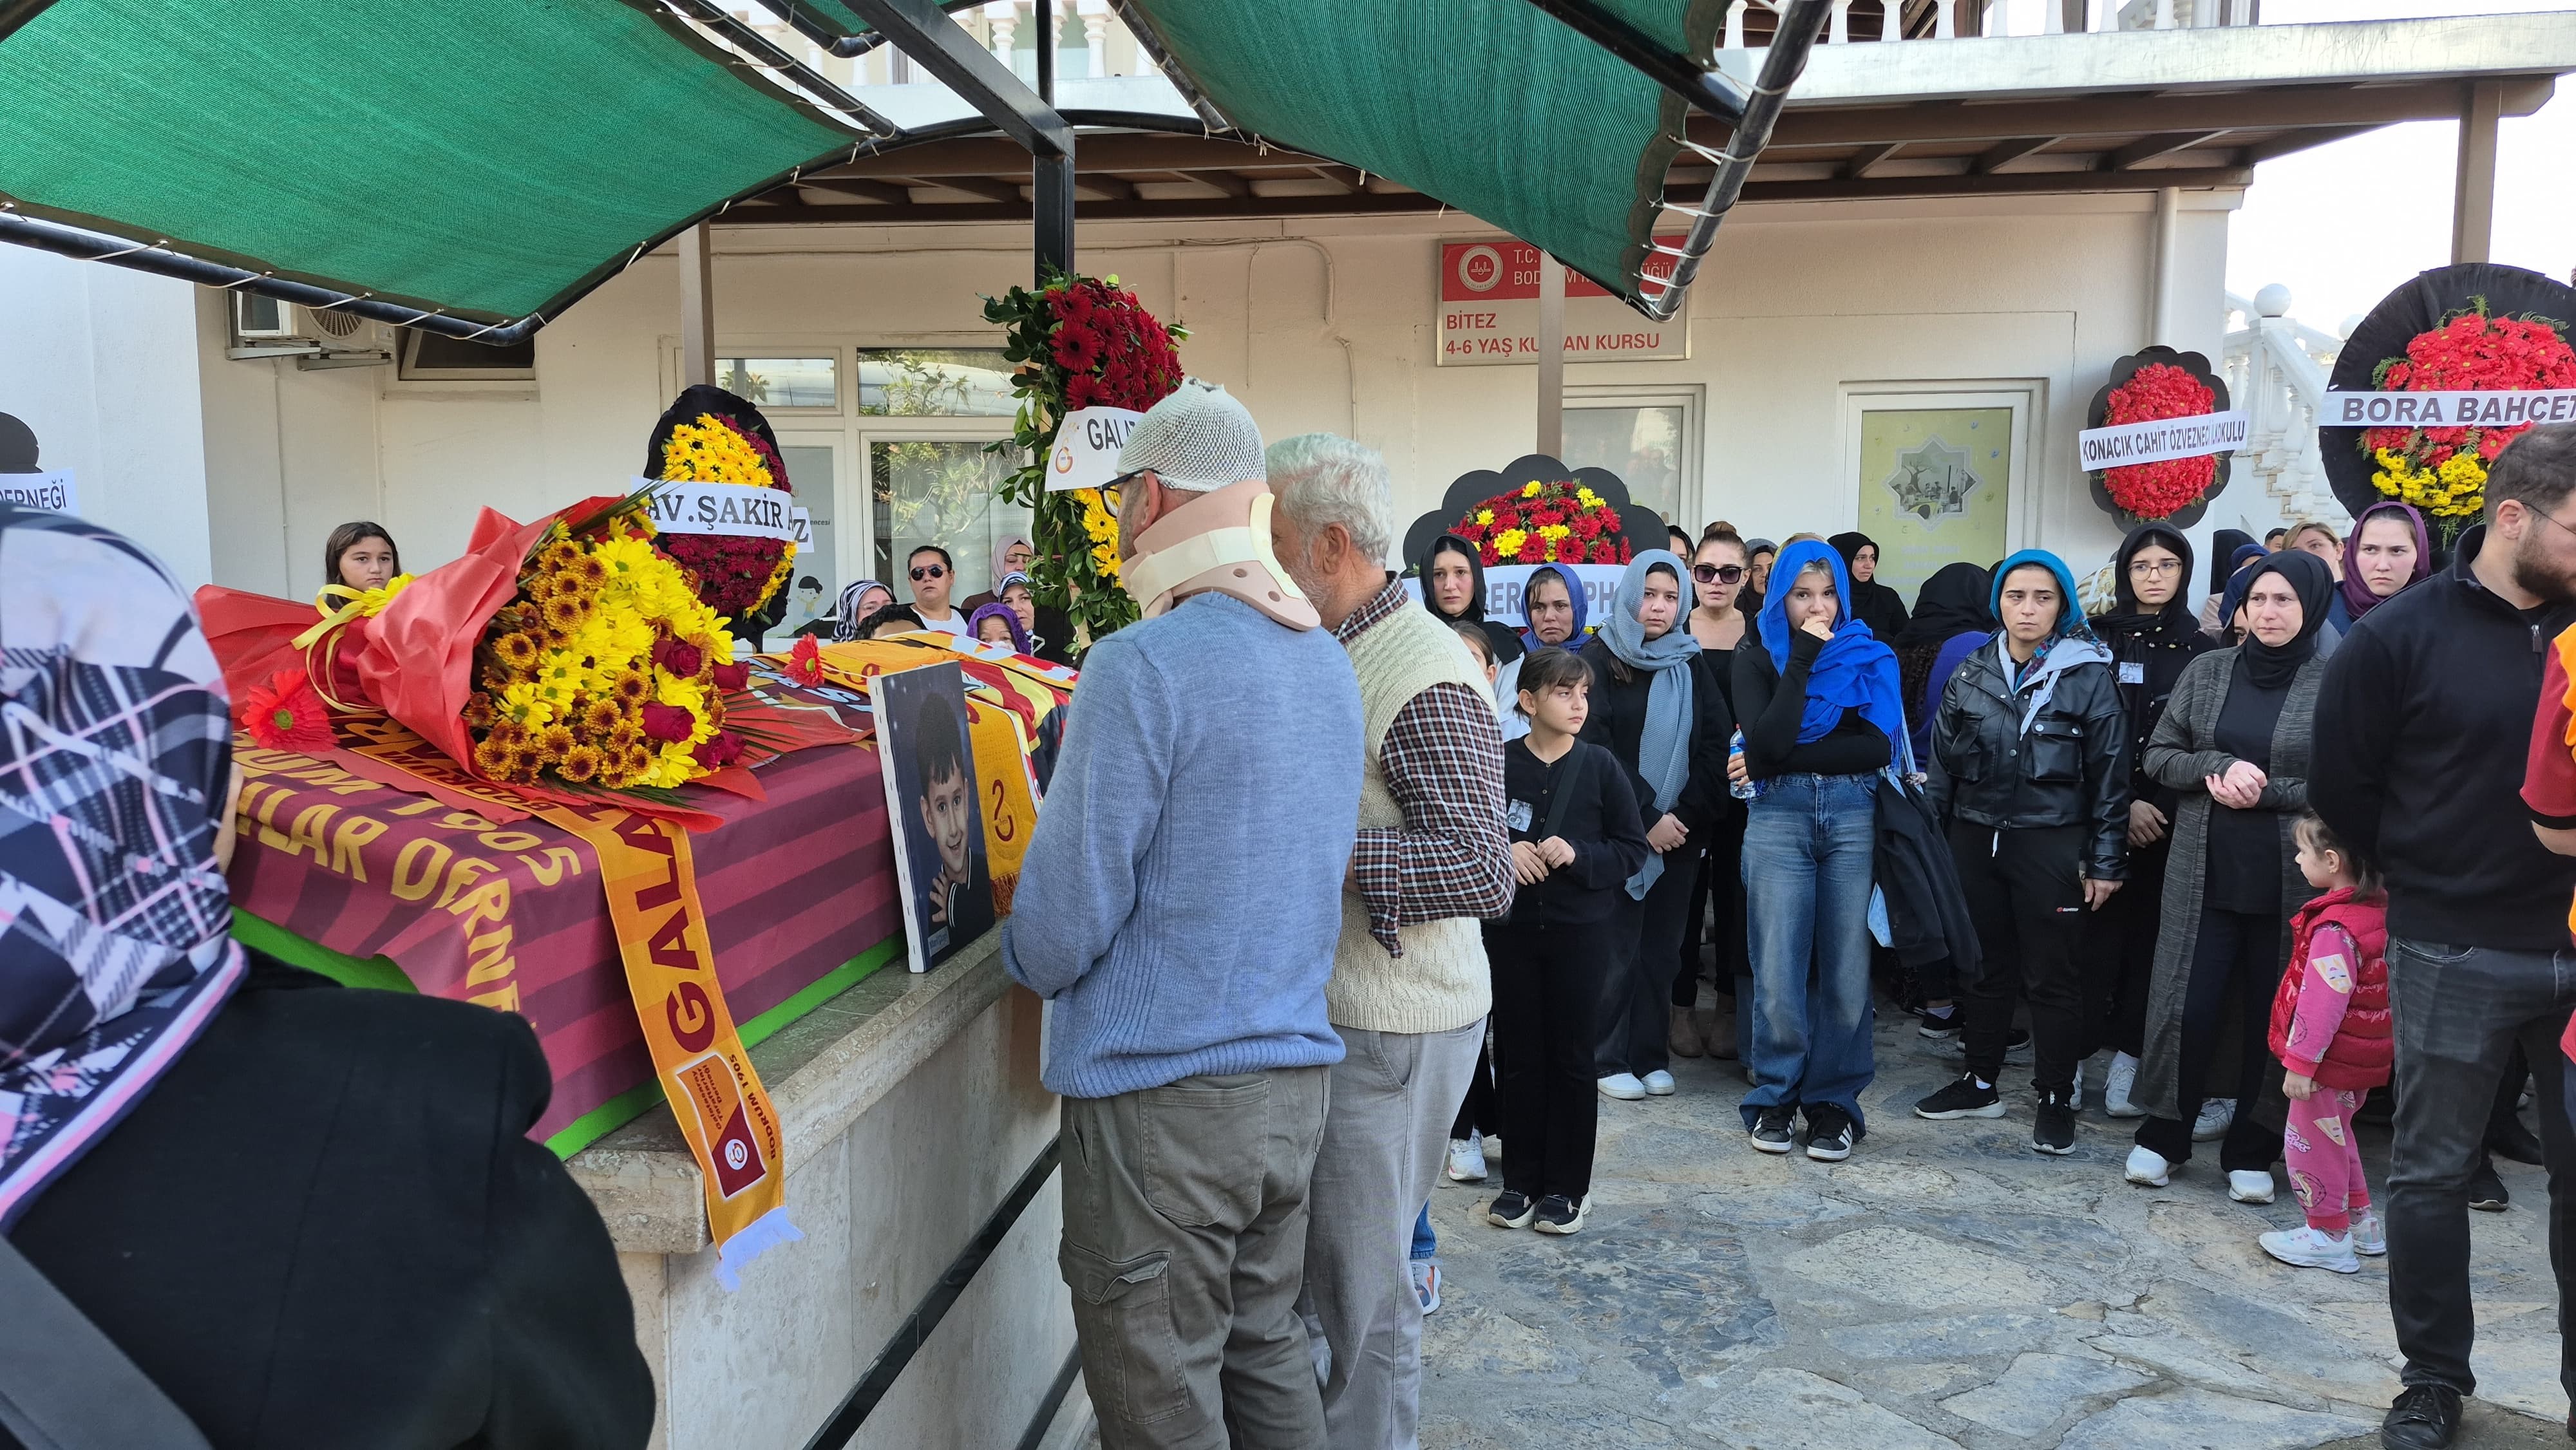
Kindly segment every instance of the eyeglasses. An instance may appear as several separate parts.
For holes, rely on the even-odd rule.
[[[2133,560],[2128,567],[2128,573],[2132,576],[2161,577],[2180,573],[2182,567],[2180,560],[2153,561]]]
[[[2576,533],[2576,525],[2570,525],[2542,510],[2526,504],[2525,506],[2528,511],[2556,525],[2560,528],[2572,533]]]
[[[948,571],[944,566],[933,565],[913,568],[909,572],[910,579],[916,583],[945,577]]]
[[[1731,565],[1724,566],[1697,564],[1692,567],[1692,575],[1699,583],[1721,582],[1730,584],[1739,583],[1747,571],[1743,566]]]

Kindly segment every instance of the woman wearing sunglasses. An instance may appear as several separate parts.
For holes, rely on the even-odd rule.
[[[1699,860],[1670,1002],[1669,1048],[1676,1056],[1734,1059],[1739,1055],[1737,1012],[1739,982],[1750,983],[1741,866],[1745,811],[1731,794]],[[1685,621],[1732,713],[1733,653],[1747,635],[1745,597],[1751,575],[1748,544],[1727,522],[1710,524],[1690,557],[1694,606]],[[1696,1017],[1702,941],[1712,939],[1716,945],[1715,1011],[1707,1020]],[[1708,935],[1708,908],[1713,892],[1718,906],[1713,937]]]
[[[962,636],[969,633],[966,617],[951,604],[955,580],[954,564],[947,550],[935,544],[923,544],[912,550],[907,559],[907,573],[913,595],[912,606],[926,629],[948,631]]]

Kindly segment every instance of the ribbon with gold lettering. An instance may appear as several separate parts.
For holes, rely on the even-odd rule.
[[[581,836],[594,850],[642,1033],[680,1130],[700,1167],[712,1238],[720,1249],[715,1275],[728,1291],[739,1288],[739,1269],[772,1246],[804,1237],[788,1220],[784,1202],[785,1165],[780,1124],[725,1002],[696,886],[688,832],[678,825],[611,807],[547,807],[542,817]]]

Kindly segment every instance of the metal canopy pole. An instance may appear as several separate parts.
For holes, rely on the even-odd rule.
[[[1730,77],[1698,66],[1688,57],[1667,48],[1595,0],[1530,0],[1536,7],[1603,48],[1618,59],[1694,107],[1731,125],[1743,119],[1749,99]]]
[[[1715,172],[1698,208],[1677,208],[1691,213],[1695,219],[1682,248],[1675,250],[1656,245],[1653,252],[1674,258],[1672,274],[1662,280],[1662,289],[1650,296],[1641,295],[1642,311],[1657,322],[1671,320],[1713,241],[1719,223],[1736,202],[1754,164],[1768,142],[1788,94],[1831,16],[1834,0],[1794,0],[1779,21],[1743,115],[1723,152],[1711,151],[1681,137],[1674,138],[1715,164]]]
[[[1043,286],[1050,270],[1069,275],[1073,268],[1075,212],[1075,169],[1070,147],[1061,155],[1033,154],[1033,244],[1038,285]],[[1052,0],[1033,0],[1033,18],[1039,42],[1036,58],[1037,94],[1049,109],[1056,104],[1057,18]]]
[[[1075,139],[1071,126],[1045,100],[1021,83],[1000,59],[977,44],[931,0],[846,0],[847,8],[967,102],[1033,157],[1036,270],[1041,283],[1050,269],[1070,272],[1073,264],[1073,166]]]

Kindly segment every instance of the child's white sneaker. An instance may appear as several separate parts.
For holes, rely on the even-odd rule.
[[[2268,1170],[2230,1170],[2227,1175],[2229,1183],[2228,1196],[2233,1201],[2251,1204],[2270,1204],[2275,1200],[2276,1184]]]
[[[2360,1266],[2351,1235],[2329,1236],[2310,1226],[2303,1225],[2295,1229],[2267,1232],[2258,1236],[2258,1244],[2269,1256],[2292,1266],[2321,1268],[2344,1274],[2358,1273]]]
[[[2127,1159],[2124,1174],[2127,1182],[2141,1186],[2160,1187],[2169,1186],[2171,1165],[2165,1157],[2142,1145],[2133,1146]]]
[[[2375,1208],[2365,1210],[2351,1221],[2350,1235],[2355,1252],[2362,1256],[2377,1257],[2387,1254],[2387,1242],[2384,1225]]]
[[[2104,1112],[2112,1118],[2127,1119],[2145,1116],[2145,1109],[2139,1107],[2131,1100],[2141,1060],[2123,1052],[2115,1054],[2107,1071],[2103,1099]]]
[[[1488,1175],[1488,1166],[1480,1137],[1472,1131],[1466,1139],[1450,1139],[1448,1147],[1446,1175],[1453,1181],[1463,1183],[1481,1183]]]

